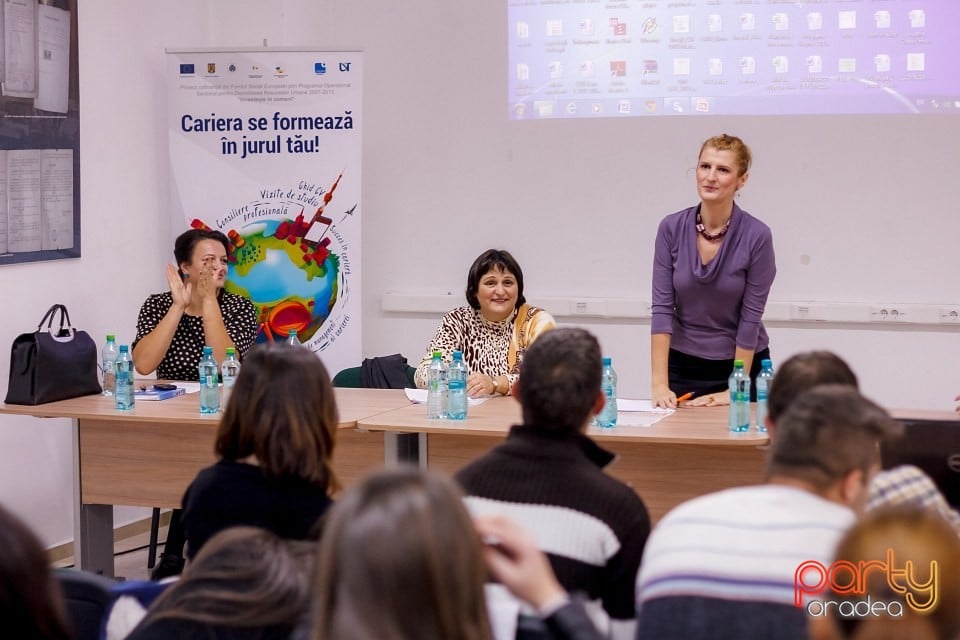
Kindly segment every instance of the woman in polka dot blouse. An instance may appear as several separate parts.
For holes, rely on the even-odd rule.
[[[199,379],[198,367],[204,345],[212,346],[215,359],[222,363],[227,347],[235,347],[240,359],[254,343],[257,325],[257,314],[254,306],[248,298],[223,291],[227,270],[228,239],[222,232],[192,228],[176,238],[174,251],[177,267],[167,264],[168,292],[151,295],[142,306],[137,323],[137,335],[133,345],[133,359],[139,374],[147,374],[155,370],[159,379],[195,381]]]

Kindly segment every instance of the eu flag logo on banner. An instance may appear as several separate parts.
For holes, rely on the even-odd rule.
[[[195,73],[195,65],[191,63],[192,64],[179,64],[179,73],[182,75],[191,75]]]

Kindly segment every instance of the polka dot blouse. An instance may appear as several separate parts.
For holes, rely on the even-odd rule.
[[[205,342],[202,318],[183,313],[170,346],[157,368],[157,377],[161,379],[195,381],[199,379],[198,368]],[[242,296],[221,291],[219,295],[219,303],[226,330],[241,357],[249,350],[255,339],[257,327],[256,309],[250,300]],[[137,335],[133,345],[154,330],[172,306],[172,296],[170,292],[150,295],[141,308],[137,325]]]

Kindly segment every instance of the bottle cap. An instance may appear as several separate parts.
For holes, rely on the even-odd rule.
[[[462,352],[458,350],[454,350],[452,354],[452,358],[454,361],[461,360],[462,360]]]
[[[225,351],[225,354],[229,356],[230,355],[235,355],[236,351],[235,347],[227,347]]]
[[[611,366],[612,362],[612,358],[610,357],[603,357],[602,360],[602,365],[605,366]]]
[[[740,359],[735,359],[734,362],[734,368],[744,368],[744,361]]]
[[[124,353],[128,352],[128,345],[120,345],[119,347],[119,351],[120,353]]]
[[[432,356],[434,359],[438,358],[442,358],[442,352],[438,350],[434,350]]]
[[[109,342],[114,342],[115,340],[115,335],[113,334],[107,334],[106,336],[106,340]]]
[[[295,329],[290,329],[288,332],[288,337],[293,337],[297,336],[297,330]]]
[[[210,346],[204,346],[203,349],[203,355],[206,356],[212,355],[212,347]]]
[[[764,368],[772,368],[772,363],[770,359],[762,359],[761,362],[761,367]]]

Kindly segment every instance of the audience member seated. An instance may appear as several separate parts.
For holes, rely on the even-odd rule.
[[[215,449],[220,461],[201,471],[184,493],[182,518],[190,556],[196,555],[211,536],[228,527],[242,525],[261,527],[283,538],[304,539],[332,502],[329,495],[337,486],[331,466],[338,420],[334,394],[327,372],[320,359],[307,349],[293,349],[283,344],[255,346],[245,360],[216,434]]]
[[[237,527],[222,531],[213,537],[187,566],[181,579],[171,584],[153,603],[144,618],[128,638],[132,640],[158,640],[170,638],[189,640],[286,640],[294,629],[304,621],[310,601],[310,587],[315,544],[284,540],[265,530],[249,527]]]
[[[456,478],[467,495],[466,504],[473,516],[503,514],[532,533],[540,549],[546,553],[563,588],[584,592],[597,613],[605,612],[610,619],[612,637],[633,637],[634,581],[651,524],[644,504],[633,489],[602,471],[615,457],[584,434],[586,429],[606,400],[601,389],[601,353],[597,339],[584,329],[558,328],[543,335],[528,350],[521,379],[514,393],[522,407],[523,424],[511,428],[506,441],[456,474]]]
[[[70,636],[63,599],[57,582],[51,570],[45,549],[31,530],[17,517],[0,505],[0,618],[3,630],[2,637],[44,640],[68,640]]]
[[[596,640],[600,637],[576,599],[567,602],[545,558],[515,524],[489,517],[473,523],[464,506],[462,493],[452,481],[439,474],[407,466],[373,474],[345,492],[327,516],[317,558],[311,640],[423,640],[493,640],[484,593],[487,565],[533,606],[543,610],[555,640]],[[497,560],[490,558],[491,544],[496,544]],[[487,546],[481,544],[480,533],[487,538]]]
[[[812,604],[814,612],[826,612],[818,638],[840,640],[955,640],[960,637],[960,541],[951,527],[938,515],[922,507],[908,506],[881,509],[868,514],[845,535],[838,545],[835,560],[863,568],[864,583],[852,593],[837,593],[828,589],[817,597],[837,604]],[[842,587],[855,578],[848,569],[841,569],[833,579]],[[815,575],[808,583],[815,586],[820,575]],[[906,570],[906,574],[899,578],[893,572]],[[871,611],[864,616],[865,605]],[[870,605],[862,604],[869,598]]]
[[[855,520],[855,508],[862,506],[871,474],[879,467],[879,442],[898,432],[900,426],[884,410],[847,385],[824,385],[798,396],[778,419],[767,462],[767,484],[730,489],[691,500],[670,511],[654,529],[647,544],[637,583],[637,638],[712,640],[755,638],[806,639],[808,631],[806,612],[794,604],[794,576],[799,564],[809,560],[830,563],[837,542]]]
[[[844,384],[858,389],[858,380],[848,364],[838,356],[828,351],[811,351],[792,356],[780,366],[769,389],[767,425],[770,436],[774,438],[778,419],[795,397],[804,391],[821,384]],[[876,473],[871,480],[866,508],[867,512],[880,507],[907,504],[920,506],[933,510],[944,518],[960,533],[960,515],[949,504],[930,477],[917,467],[910,465],[901,465]]]
[[[313,640],[389,639],[394,640],[488,640],[492,637],[484,597],[485,568],[478,535],[461,501],[461,495],[453,483],[440,475],[411,468],[401,468],[373,474],[345,492],[326,517],[318,554],[315,595]]]
[[[467,306],[457,308],[445,315],[437,331],[415,373],[415,382],[419,388],[426,388],[428,370],[434,350],[442,352],[444,360],[449,365],[454,350],[461,351],[468,369],[467,392],[470,397],[499,394],[508,395],[519,376],[526,349],[544,332],[556,326],[554,319],[544,310],[525,303],[523,275],[520,266],[508,251],[491,249],[484,252],[475,260],[468,273],[466,292]]]

